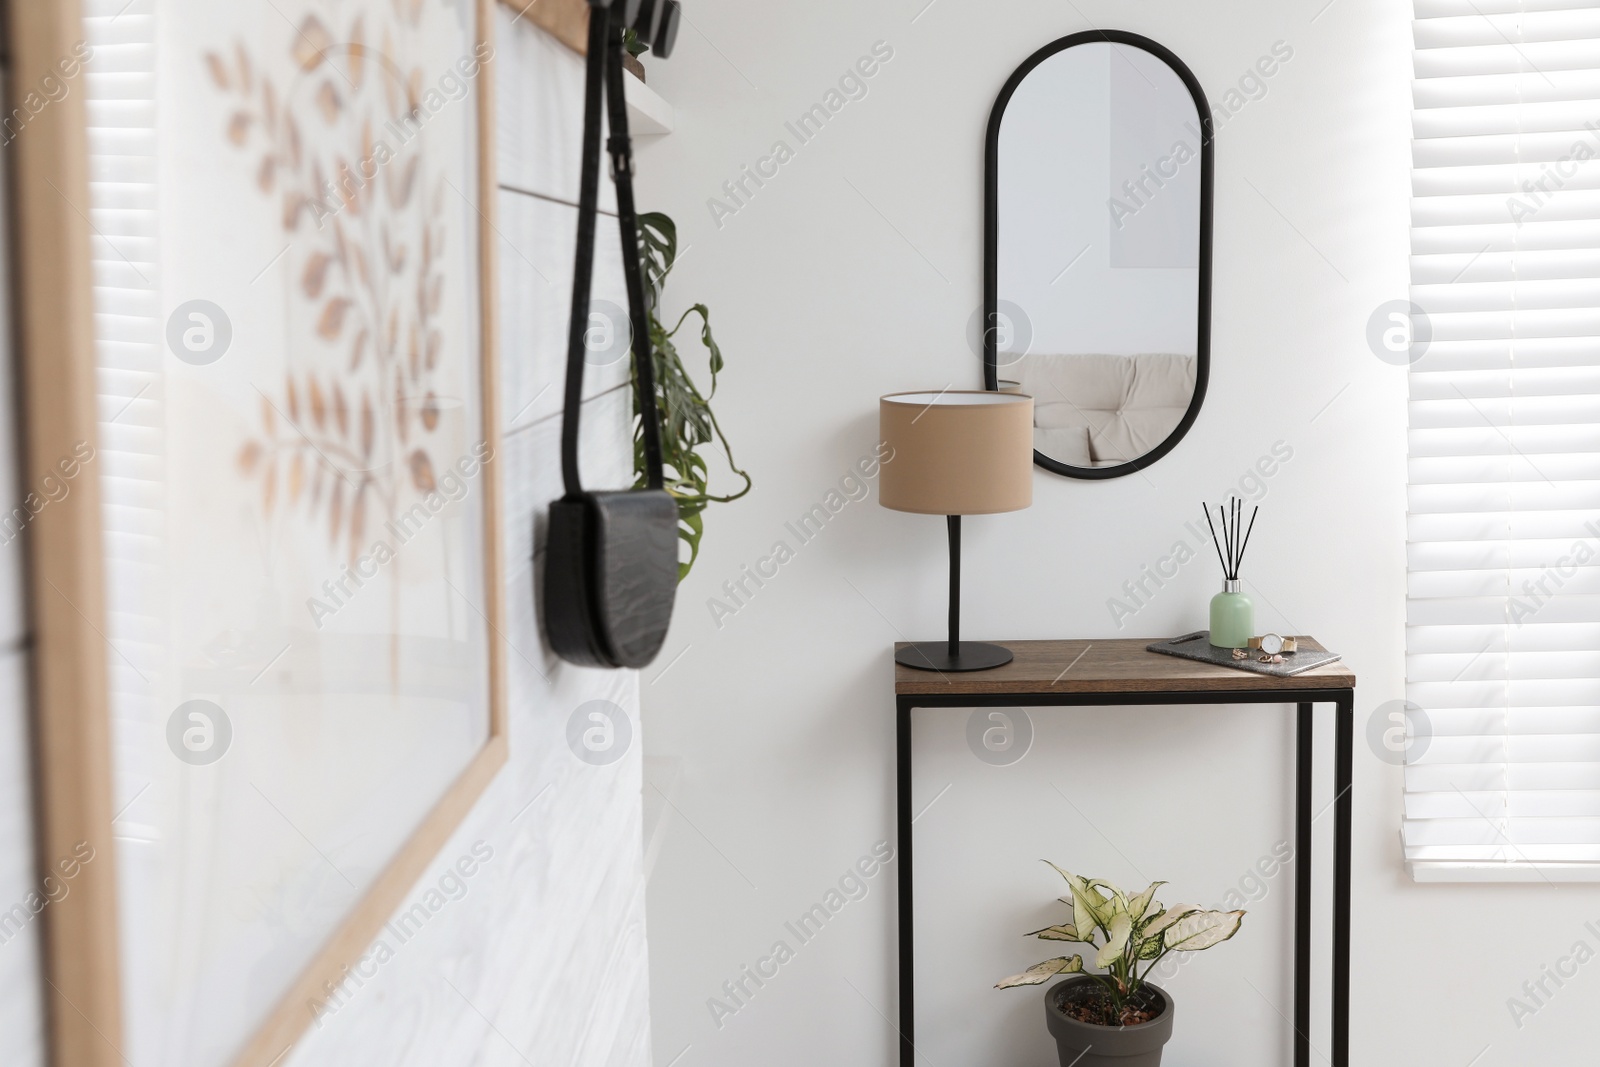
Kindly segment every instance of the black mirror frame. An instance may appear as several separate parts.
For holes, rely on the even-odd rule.
[[[1015,90],[1033,69],[1058,52],[1080,45],[1094,43],[1124,44],[1142,49],[1161,60],[1180,77],[1194,101],[1201,124],[1201,172],[1195,392],[1182,419],[1170,435],[1151,451],[1126,463],[1108,467],[1079,467],[1063,463],[1035,450],[1034,464],[1055,473],[1079,479],[1107,479],[1136,473],[1165,456],[1180,442],[1193,424],[1206,395],[1209,373],[1211,317],[1214,162],[1213,153],[1215,134],[1210,108],[1201,86],[1190,69],[1169,49],[1141,35],[1119,30],[1093,30],[1065,36],[1033,53],[1007,80],[992,109],[986,133],[985,168],[984,359],[985,389],[998,391],[998,359],[996,339],[998,320],[998,204],[998,139],[1003,114]]]

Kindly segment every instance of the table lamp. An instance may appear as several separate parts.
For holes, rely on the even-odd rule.
[[[880,504],[893,510],[947,516],[950,567],[948,641],[915,643],[896,652],[896,662],[917,669],[960,672],[995,668],[1013,660],[1012,651],[999,645],[959,641],[960,571],[960,516],[999,513],[1027,508],[1032,502],[1033,399],[1013,392],[949,391],[892,393],[880,399],[880,438],[891,450],[880,474]]]

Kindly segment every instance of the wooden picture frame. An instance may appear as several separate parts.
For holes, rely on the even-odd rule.
[[[5,147],[15,349],[24,471],[47,470],[79,441],[96,442],[95,379],[89,221],[80,206],[89,201],[82,95],[69,93]],[[105,647],[91,620],[105,617],[98,484],[87,478],[63,506],[42,509],[30,525],[27,541],[35,763],[36,849],[43,869],[85,841],[103,858],[113,855],[110,752]],[[121,1062],[120,979],[114,863],[91,863],[80,872],[69,896],[43,911],[44,1003],[53,1063],[60,1067],[110,1067]],[[10,69],[4,111],[9,114],[83,35],[78,0],[42,0],[6,6]]]
[[[112,1067],[123,1062],[123,1003],[115,857],[102,522],[97,477],[78,478],[69,502],[43,509],[31,525],[28,563],[34,646],[33,686],[40,867],[46,870],[84,841],[103,859],[81,865],[68,895],[42,915],[51,1061],[58,1067]],[[77,443],[98,444],[85,106],[76,89],[56,101],[7,146],[17,359],[22,385],[25,471],[46,470]],[[385,866],[233,1059],[231,1067],[265,1067],[280,1062],[314,1018],[308,1007],[362,955],[507,760],[499,377],[495,206],[497,198],[493,52],[476,80],[477,232],[480,430],[492,449],[483,460],[481,493],[488,700],[488,738]],[[85,37],[79,0],[31,0],[6,6],[12,67],[6,89],[8,114]],[[476,44],[493,48],[495,0],[475,0]]]

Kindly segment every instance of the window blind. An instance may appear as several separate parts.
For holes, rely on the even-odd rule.
[[[168,581],[163,532],[168,519],[162,475],[165,448],[163,360],[173,358],[163,347],[157,117],[157,20],[152,0],[82,0],[83,36],[93,53],[71,93],[81,93],[85,110],[88,201],[82,208],[90,223],[98,413],[96,455],[86,474],[100,479],[105,565],[105,654],[112,721],[115,819],[126,1018],[121,1048],[128,1062],[177,1063],[182,1057],[171,1045],[169,975],[138,971],[130,961],[159,958],[196,926],[188,915],[172,915],[138,890],[156,883],[162,851],[178,846],[161,832],[163,747],[158,730],[175,704],[172,679],[165,675],[166,618],[148,606],[161,603]]]
[[[1403,842],[1409,868],[1418,880],[1600,880],[1600,0],[1415,0],[1411,301],[1420,310],[1409,378],[1407,700],[1421,709],[1406,758]]]

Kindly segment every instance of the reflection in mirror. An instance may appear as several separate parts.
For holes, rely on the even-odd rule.
[[[1205,389],[1208,333],[1210,151],[1201,117],[1209,113],[1190,74],[1161,47],[1123,33],[1108,42],[1100,33],[1065,39],[1029,60],[1002,93],[990,126],[988,369],[990,386],[1017,389],[1035,398],[1035,446],[1041,465],[1077,477],[1108,477],[1138,470],[1169,450],[1192,421]]]

